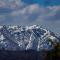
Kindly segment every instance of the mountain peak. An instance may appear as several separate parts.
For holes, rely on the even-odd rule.
[[[59,42],[58,38],[54,35],[56,34],[50,34],[53,33],[48,30],[43,28],[41,28],[41,27],[37,25],[32,25],[34,26],[25,26],[27,27],[21,26],[0,26],[0,49],[4,49],[3,48],[6,50],[29,50],[30,49],[39,51],[44,50],[50,50],[54,48],[54,47],[57,43],[58,42]]]

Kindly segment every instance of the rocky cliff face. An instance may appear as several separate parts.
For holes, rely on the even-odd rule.
[[[41,26],[34,25],[32,26],[25,26],[27,27],[21,26],[0,26],[0,50],[14,50],[12,51],[21,50],[19,51],[24,50],[31,50],[42,51],[43,50],[48,51],[54,49],[54,47],[58,42],[59,44],[59,38],[58,40],[57,36],[54,36],[56,35],[52,32],[46,29],[39,27]]]

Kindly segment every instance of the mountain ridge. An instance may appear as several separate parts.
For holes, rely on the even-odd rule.
[[[3,25],[5,26],[0,26],[0,49],[11,50],[30,50],[30,49],[38,51],[45,50],[49,51],[50,50],[54,49],[54,47],[59,41],[59,40],[55,35],[55,34],[48,30],[40,27],[40,26],[37,25],[29,26],[24,27],[26,26],[7,26]]]

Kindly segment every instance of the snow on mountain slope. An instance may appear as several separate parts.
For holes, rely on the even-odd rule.
[[[52,32],[49,31],[49,30],[41,28],[40,26],[34,25],[32,26],[28,27],[30,26],[23,27],[25,26],[0,26],[0,49],[3,50],[1,49],[8,50],[29,50],[30,49],[38,51],[45,50],[49,50],[53,49],[55,45],[60,41],[58,39],[53,32],[53,35]]]

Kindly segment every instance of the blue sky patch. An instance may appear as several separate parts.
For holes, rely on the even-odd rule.
[[[60,5],[60,0],[21,0],[24,2],[28,4],[35,4],[35,3],[39,4],[43,6],[54,5]]]

